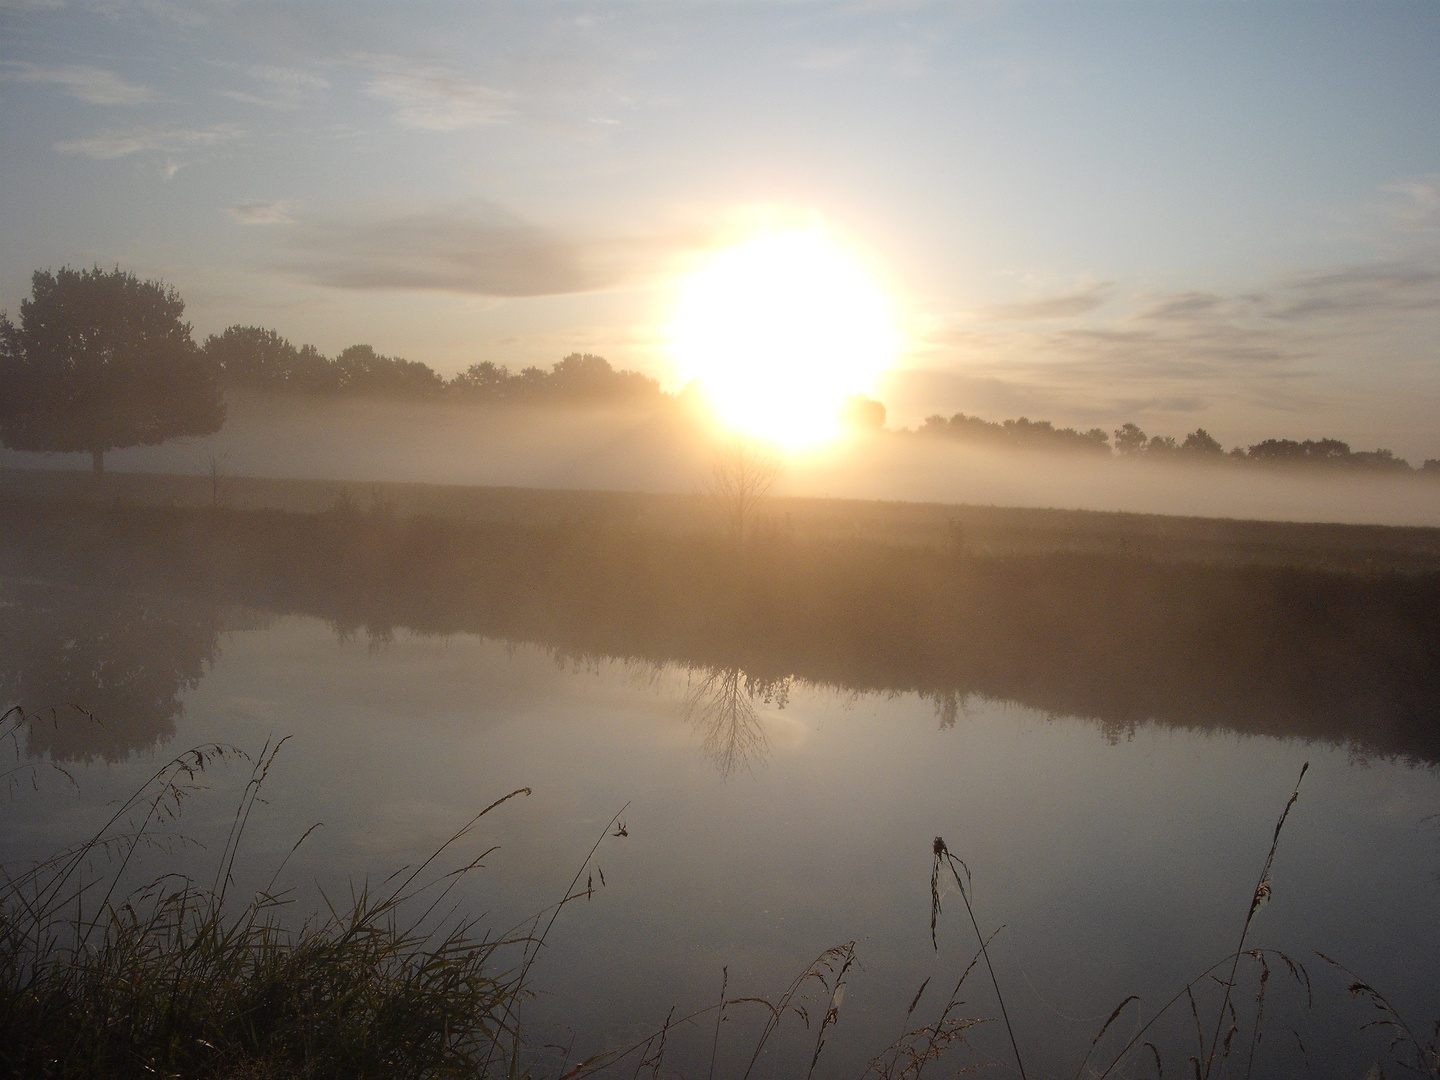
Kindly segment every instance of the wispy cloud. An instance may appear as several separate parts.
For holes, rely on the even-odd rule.
[[[523,222],[499,208],[486,205],[448,213],[418,213],[367,222],[319,222],[306,225],[292,238],[287,269],[308,280],[331,287],[358,289],[431,290],[495,297],[543,296],[590,291],[611,286],[637,272],[661,254],[659,241],[620,242],[567,235]]]
[[[1440,269],[1420,260],[1393,260],[1280,279],[1258,290],[1227,296],[1203,292],[1186,292],[1156,297],[1133,316],[1137,322],[1216,328],[1245,326],[1257,331],[1276,322],[1318,323],[1343,317],[1348,331],[1371,329],[1378,322],[1399,313],[1432,311],[1440,314]]]
[[[282,110],[295,109],[331,88],[329,80],[312,72],[295,68],[261,65],[242,67],[226,63],[219,66],[236,69],[255,80],[257,92],[231,89],[218,90],[220,96],[242,103]]]
[[[1440,230],[1440,174],[1434,173],[1384,186],[1382,191],[1402,197],[1391,208],[1396,225],[1403,231],[1424,232]]]
[[[511,115],[513,95],[468,80],[449,68],[432,61],[389,55],[355,54],[350,60],[372,73],[365,91],[371,96],[392,106],[394,119],[402,126],[429,131],[451,131],[501,122]]]
[[[1202,411],[1223,400],[1233,407],[1287,412],[1335,406],[1332,371],[1352,363],[1383,338],[1423,342],[1440,320],[1440,269],[1421,252],[1414,257],[1276,278],[1252,289],[1227,293],[1196,290],[1126,297],[1107,284],[1043,299],[998,307],[949,323],[937,322],[916,345],[911,359],[917,371],[964,371],[964,385],[942,381],[935,388],[949,388],[952,408],[975,409],[980,403],[1025,408],[1047,399],[1059,415],[1095,417]],[[1098,316],[1093,314],[1102,297],[1109,306]]]
[[[186,2],[182,0],[88,0],[86,6],[89,10],[115,21],[131,18],[141,18],[168,23],[184,28],[193,28],[206,25],[209,20],[205,5]]]
[[[1166,322],[1187,321],[1200,317],[1208,316],[1224,307],[1224,298],[1212,293],[1190,291],[1165,296],[1148,305],[1136,314],[1137,320]]]
[[[237,222],[244,225],[266,225],[294,223],[295,219],[291,214],[291,209],[297,205],[293,200],[279,200],[270,202],[257,201],[247,202],[228,207],[226,212]]]
[[[864,48],[845,46],[823,46],[804,50],[793,61],[794,66],[802,70],[821,72],[839,71],[849,68],[865,54]]]
[[[45,66],[26,61],[8,61],[0,61],[0,79],[17,82],[50,84],[60,87],[67,95],[90,104],[106,106],[134,106],[153,100],[155,95],[148,87],[127,81],[112,71],[91,66],[73,64]]]
[[[201,128],[186,128],[170,126],[141,126],[100,132],[93,135],[57,143],[54,148],[61,153],[80,155],[102,160],[114,159],[146,151],[172,154],[191,149],[214,146],[241,138],[246,132],[232,125],[214,125]]]
[[[1288,319],[1311,319],[1343,315],[1347,318],[1383,317],[1402,312],[1440,312],[1440,268],[1409,261],[1390,262],[1346,268],[1328,273],[1303,277],[1287,282],[1271,295],[1255,298],[1278,317]]]
[[[988,317],[1007,320],[1046,320],[1073,317],[1089,313],[1102,305],[1113,282],[1100,282],[1062,294],[993,307],[984,312]]]

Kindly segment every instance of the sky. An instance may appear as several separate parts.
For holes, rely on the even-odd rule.
[[[169,0],[33,0],[0,4],[0,307],[15,315],[35,270],[99,264],[162,280],[180,290],[198,339],[236,323],[265,326],[331,354],[360,341],[452,374],[477,361],[547,366],[571,351],[590,351],[679,387],[669,336],[684,274],[762,230],[818,226],[865,267],[891,304],[901,344],[894,368],[873,389],[897,427],[933,413],[1042,418],[1086,428],[1135,421],[1153,434],[1206,428],[1228,446],[1269,437],[1343,437],[1359,450],[1385,446],[1417,463],[1440,452],[1440,2],[866,3],[774,2],[572,3],[174,3]]]

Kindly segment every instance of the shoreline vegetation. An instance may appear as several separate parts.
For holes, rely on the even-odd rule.
[[[324,618],[342,632],[384,640],[400,628],[426,634],[470,633],[538,644],[563,655],[743,672],[748,685],[774,685],[793,679],[860,692],[917,693],[932,701],[941,725],[955,724],[969,695],[1011,701],[1050,714],[1091,718],[1117,740],[1146,722],[1321,740],[1431,765],[1440,761],[1440,532],[1434,529],[1296,525],[973,507],[870,507],[895,514],[890,530],[857,537],[824,501],[788,500],[790,518],[763,517],[742,545],[705,526],[704,500],[581,493],[379,487],[357,493],[318,485],[271,485],[307,508],[171,502],[175,486],[201,478],[156,478],[148,505],[135,477],[52,485],[53,476],[9,474],[0,485],[0,511],[11,524],[0,540],[7,580],[5,697],[29,703],[63,699],[70,671],[48,671],[43,659],[62,638],[79,650],[134,639],[132,664],[158,679],[129,678],[154,718],[141,745],[175,730],[166,710],[216,646],[220,606]],[[145,658],[147,633],[165,659]]]

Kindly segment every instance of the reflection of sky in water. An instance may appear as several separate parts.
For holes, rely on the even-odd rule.
[[[1327,1060],[1363,1019],[1313,950],[1348,961],[1426,1028],[1437,1004],[1435,926],[1440,924],[1440,826],[1440,785],[1433,770],[1350,760],[1344,749],[1147,726],[1113,745],[1094,725],[969,698],[953,728],[942,729],[936,706],[913,695],[857,697],[800,684],[756,686],[743,673],[557,664],[545,650],[461,636],[440,640],[400,632],[385,646],[340,640],[319,620],[284,617],[264,628],[223,634],[217,664],[192,692],[168,748],[79,770],[82,799],[60,786],[16,798],[6,812],[6,858],[80,833],[110,796],[137,783],[159,757],[210,738],[256,749],[268,737],[290,733],[248,849],[255,871],[269,870],[310,823],[324,821],[286,876],[341,889],[349,876],[381,875],[433,847],[483,804],[520,785],[535,793],[489,818],[477,842],[502,844],[468,898],[499,927],[557,898],[610,816],[627,803],[628,838],[607,838],[597,857],[608,887],[563,913],[537,973],[536,1017],[616,1039],[712,999],[728,964],[731,993],[775,993],[824,948],[856,938],[861,962],[824,1060],[848,1076],[901,1031],[905,1007],[927,974],[942,984],[971,953],[958,897],[948,897],[937,959],[929,944],[930,841],[938,833],[973,868],[976,911],[985,926],[1006,925],[992,951],[1033,1072],[1070,1071],[1109,1010],[1130,992],[1155,1002],[1231,949],[1277,814],[1304,759],[1313,765],[1275,861],[1275,896],[1257,919],[1254,943],[1286,949],[1309,965],[1322,1011],[1298,1015],[1296,995],[1273,978],[1265,1050],[1279,1054],[1298,1023],[1315,1062]],[[228,817],[229,801],[200,802],[189,823],[201,830]],[[1003,1060],[1003,1030],[983,1028],[974,1041]],[[978,979],[969,990],[974,1012],[993,1014],[993,1005]]]

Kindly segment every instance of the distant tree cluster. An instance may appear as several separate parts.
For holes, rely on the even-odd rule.
[[[948,419],[936,414],[927,418],[920,430],[920,434],[992,443],[1024,448],[1110,452],[1108,436],[1103,429],[1095,428],[1082,432],[1072,428],[1056,428],[1050,421],[1032,421],[1025,417],[1001,422],[986,421],[978,417],[958,413]]]
[[[310,345],[297,347],[274,331],[257,327],[235,326],[206,339],[202,350],[225,386],[286,393],[363,396],[490,403],[584,403],[656,401],[664,397],[657,381],[638,372],[616,370],[601,356],[573,352],[547,370],[532,366],[513,374],[507,367],[489,362],[477,363],[448,381],[424,363],[381,355],[368,345],[353,345],[331,360]]]
[[[550,371],[531,366],[513,374],[506,367],[487,362],[472,365],[452,379],[447,388],[450,395],[463,400],[490,402],[521,402],[568,403],[657,401],[666,397],[656,380],[633,370],[616,370],[601,356],[573,352],[553,365]]]
[[[996,423],[960,413],[948,419],[931,415],[918,430],[918,434],[1029,449],[1078,450],[1131,458],[1184,461],[1218,461],[1327,467],[1408,473],[1417,472],[1440,477],[1440,459],[1429,459],[1417,470],[1389,450],[1353,451],[1347,443],[1336,439],[1306,440],[1268,439],[1254,445],[1226,450],[1206,429],[1198,428],[1180,440],[1170,436],[1150,436],[1135,423],[1127,423],[1113,431],[1113,440],[1099,427],[1083,432],[1070,428],[1057,428],[1049,421],[1032,421],[1025,417]]]
[[[182,321],[184,303],[172,287],[122,271],[96,268],[33,274],[31,296],[20,304],[18,324],[0,313],[0,444],[15,450],[91,453],[95,473],[102,473],[105,451],[218,432],[226,416],[224,389],[241,387],[294,394],[371,396],[403,399],[536,404],[668,401],[657,381],[634,371],[615,371],[603,357],[575,352],[546,370],[531,367],[517,373],[491,363],[478,363],[448,382],[424,363],[381,355],[368,345],[353,345],[331,359],[309,344],[298,348],[273,330],[236,325],[196,346],[190,324]]]
[[[1178,456],[1193,459],[1215,459],[1226,455],[1223,446],[1203,428],[1198,428],[1180,441],[1170,436],[1149,436],[1134,423],[1127,423],[1113,433],[1116,452],[1123,456],[1135,456],[1142,455],[1156,457]]]
[[[1370,451],[1352,451],[1347,443],[1333,439],[1296,441],[1281,439],[1270,439],[1250,447],[1246,456],[1256,460],[1326,465],[1395,471],[1411,471],[1411,467],[1405,459],[1397,458],[1389,448]]]
[[[1440,459],[1432,458],[1416,469],[1387,449],[1354,451],[1338,439],[1306,439],[1305,443],[1286,439],[1267,439],[1252,446],[1237,446],[1229,452],[1206,430],[1199,427],[1180,440],[1171,435],[1148,435],[1132,422],[1115,429],[1115,442],[1099,427],[1082,432],[1072,428],[1057,428],[1048,420],[986,420],[960,412],[948,419],[931,415],[917,430],[921,435],[1029,449],[1097,452],[1131,458],[1170,459],[1174,461],[1240,461],[1271,465],[1321,465],[1333,468],[1351,468],[1385,472],[1420,472],[1440,478]]]
[[[1169,436],[1147,436],[1136,424],[1128,423],[1114,433],[1116,448],[1123,455],[1222,459],[1268,464],[1309,466],[1409,473],[1415,471],[1405,459],[1396,457],[1391,450],[1353,451],[1347,442],[1332,438],[1300,441],[1285,439],[1268,439],[1247,447],[1236,447],[1226,453],[1220,443],[1201,427],[1180,442]],[[1440,461],[1425,462],[1419,472],[1440,472]]]

